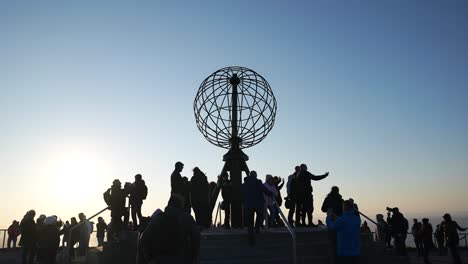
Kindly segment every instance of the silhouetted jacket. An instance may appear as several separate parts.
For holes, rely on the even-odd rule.
[[[387,222],[390,226],[391,234],[393,236],[395,236],[399,234],[405,236],[406,236],[408,229],[408,222],[401,213],[393,213],[392,217],[387,218]]]
[[[271,195],[271,194],[265,187],[260,180],[252,176],[246,177],[241,189],[244,206],[244,208],[252,209],[263,208],[265,204],[264,194]]]
[[[144,193],[146,188],[145,181],[143,180],[135,180],[130,195],[130,203],[133,204],[142,204],[144,197]]]
[[[32,218],[23,218],[23,219],[20,224],[20,229],[21,235],[20,242],[22,246],[27,246],[31,247],[32,245],[33,247],[36,242],[37,238],[37,233],[36,224]]]
[[[232,201],[232,184],[224,184],[221,186],[222,190],[222,195],[223,201],[230,202]]]
[[[337,256],[360,256],[360,244],[361,240],[360,235],[360,226],[361,222],[359,217],[352,211],[345,211],[342,216],[338,217],[334,222],[328,216],[326,220],[327,227],[332,230],[336,230],[337,234]]]
[[[109,189],[108,188],[107,192],[110,192],[110,200],[108,205],[111,207],[111,217],[121,217],[125,212],[125,201],[126,197],[128,194],[126,190],[119,188],[113,187]]]
[[[457,230],[462,231],[466,231],[466,229],[460,227],[457,222],[453,221],[446,221],[444,225],[444,231],[446,239],[446,242],[447,246],[458,246],[459,242],[459,236]]]
[[[180,173],[176,171],[172,171],[174,172],[171,175],[171,193],[178,193],[184,195],[187,191],[187,187],[183,180],[183,179]]]
[[[209,184],[206,176],[200,173],[196,173],[191,179],[191,201],[194,206],[201,206],[208,205],[209,203]]]
[[[424,246],[429,249],[433,247],[433,243],[432,236],[433,230],[432,225],[428,224],[421,224],[421,227],[418,233],[418,237],[421,242],[424,243]]]
[[[332,212],[338,216],[341,216],[343,212],[342,211],[343,201],[342,196],[338,193],[329,193],[325,199],[322,205],[321,209],[324,213],[328,212],[329,207],[330,208],[334,211]]]
[[[316,176],[312,174],[308,171],[301,171],[295,181],[294,180],[295,186],[295,195],[297,200],[302,201],[312,200],[313,196],[312,197],[313,188],[311,184],[311,180],[318,181],[323,179],[327,176]]]
[[[200,244],[200,233],[192,217],[180,208],[168,206],[163,213],[152,219],[148,226],[141,236],[140,245],[145,259],[151,263],[164,264],[186,264],[193,263],[193,260],[198,257]],[[177,247],[167,248],[172,243],[168,242],[177,237],[177,238],[181,238],[184,242],[177,243]],[[168,226],[164,226],[164,217],[168,217],[165,219],[174,219],[170,221],[176,230],[168,230]]]

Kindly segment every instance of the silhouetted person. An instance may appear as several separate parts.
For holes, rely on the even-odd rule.
[[[221,186],[221,192],[223,200],[221,209],[224,210],[225,214],[224,223],[224,228],[226,229],[230,229],[230,218],[231,206],[233,197],[232,190],[232,184],[230,180],[226,178],[225,179]]]
[[[179,161],[175,163],[175,168],[171,175],[171,194],[178,193],[184,195],[185,195],[186,189],[181,173],[184,167],[183,163]]]
[[[20,224],[20,231],[21,233],[20,244],[22,248],[22,264],[32,264],[34,261],[35,250],[35,246],[37,241],[37,235],[36,224],[34,220],[35,214],[36,214],[34,210],[29,210],[25,215]]]
[[[384,220],[384,216],[381,214],[377,214],[376,216],[377,224],[376,233],[378,242],[379,241],[383,241],[385,242],[387,247],[391,247],[391,239],[390,228],[386,221]]]
[[[146,199],[148,190],[144,180],[142,178],[141,174],[137,174],[133,177],[135,178],[135,182],[131,185],[130,191],[130,195],[129,199],[131,207],[131,212],[132,220],[134,225],[134,229],[137,228],[140,223],[143,216],[142,215],[141,210],[143,202]],[[138,215],[138,219],[137,221],[137,217]]]
[[[57,221],[57,216],[48,216],[44,221],[44,227],[40,234],[38,238],[39,251],[41,252],[37,254],[41,256],[40,264],[56,264],[56,257],[57,253],[60,243],[60,234],[59,230],[61,225],[61,223]]]
[[[209,220],[209,200],[210,202],[209,184],[206,175],[196,166],[193,170],[193,175],[190,181],[191,193],[191,201],[193,209],[195,214],[196,224],[205,228],[209,228],[210,223]]]
[[[311,184],[311,180],[317,181],[326,178],[329,174],[328,172],[322,175],[318,176],[314,175],[308,171],[306,164],[301,164],[300,168],[301,168],[298,179],[299,184],[296,184],[296,187],[300,185],[299,190],[297,195],[298,203],[302,205],[302,224],[305,225],[305,217],[307,214],[308,222],[308,226],[315,226],[313,223],[313,213],[314,209],[313,202],[313,189]]]
[[[337,232],[337,263],[350,264],[359,263],[360,249],[360,223],[361,223],[360,219],[354,212],[353,203],[348,200],[343,202],[343,214],[339,217],[333,214],[331,210],[327,213],[327,218],[326,220],[328,228]]]
[[[296,165],[295,170],[295,172],[289,176],[288,175],[287,190],[287,196],[288,194],[287,201],[290,205],[290,206],[288,214],[288,221],[290,225],[294,225],[294,221],[293,219],[295,212],[296,214],[296,223],[295,221],[296,226],[301,223],[300,222],[302,209],[297,202],[297,178],[300,171],[300,167]]]
[[[267,173],[265,180],[264,186],[272,195],[266,197],[266,205],[269,212],[269,219],[268,223],[270,227],[275,227],[276,225],[276,220],[278,212],[278,211],[275,205],[277,198],[279,195],[279,193],[277,189],[274,184],[272,175],[268,174]]]
[[[361,233],[365,234],[370,233],[371,233],[371,231],[367,223],[367,221],[364,221],[364,222],[361,227],[360,229]]]
[[[179,194],[173,194],[169,200],[168,205],[163,212],[154,216],[146,229],[143,233],[140,240],[141,251],[146,261],[150,263],[167,264],[192,264],[199,254],[200,238],[200,233],[192,217],[184,211],[184,198]]]
[[[85,215],[83,213],[79,213],[79,218],[81,226],[79,228],[80,232],[79,239],[79,246],[78,250],[80,256],[86,256],[87,248],[88,250],[89,244],[90,236],[92,232],[92,227],[91,223],[87,220]]]
[[[437,242],[437,246],[439,250],[439,256],[442,256],[446,254],[445,240],[444,227],[445,222],[441,222],[441,224],[437,225],[436,228],[435,233],[435,237]]]
[[[7,239],[8,248],[16,248],[17,240],[17,238],[19,234],[19,222],[15,220],[11,223],[13,224],[9,226],[8,231],[8,241]]]
[[[71,260],[72,255],[73,257],[75,252],[74,248],[75,244],[79,242],[80,236],[80,229],[79,227],[75,228],[74,227],[78,225],[77,219],[74,217],[72,217],[70,221],[70,245],[66,245],[69,247],[69,256]]]
[[[406,243],[405,245],[408,228],[408,223],[407,219],[398,211],[400,210],[396,207],[392,209],[387,207],[388,213],[387,222],[390,226],[391,234],[394,239],[394,243],[397,254],[401,256],[407,256]]]
[[[432,237],[433,230],[432,226],[427,218],[423,218],[422,221],[421,227],[418,233],[418,237],[422,245],[421,253],[424,258],[424,263],[426,264],[430,264],[430,262],[428,258],[429,253],[434,247]]]
[[[423,248],[422,242],[419,235],[422,225],[417,219],[413,219],[413,225],[411,229],[414,240],[415,245],[417,250],[417,257],[422,256],[422,246]]]
[[[63,235],[62,242],[62,247],[66,247],[65,246],[69,244],[67,244],[69,239],[70,233],[69,235],[70,229],[70,222],[68,221],[67,220],[60,231],[60,235]]]
[[[284,186],[285,185],[284,180],[283,178],[276,176],[274,176],[273,179],[273,183],[277,190],[278,194],[278,195],[276,198],[276,202],[279,207],[281,207],[283,203],[283,199],[282,197],[281,190]],[[276,215],[276,219],[275,219],[277,226],[282,227],[286,226],[285,225],[278,212]]]
[[[257,234],[263,221],[263,213],[265,201],[264,194],[271,195],[271,194],[257,177],[256,171],[251,171],[248,177],[246,177],[241,189],[244,208],[244,212],[246,215],[247,224],[248,228],[248,234],[249,242],[251,245],[255,244],[255,238],[254,227]],[[254,224],[255,214],[256,216],[255,226]]]
[[[183,176],[185,177],[182,177],[184,186],[184,190],[183,194],[185,202],[184,206],[184,210],[189,214],[191,214],[192,201],[191,200],[191,185],[187,177]]]
[[[127,195],[128,195],[127,191],[121,188],[121,182],[117,179],[113,181],[113,185],[104,194],[104,199],[107,204],[110,208],[111,212],[111,233],[110,231],[111,236],[108,235],[108,240],[112,239],[113,240],[117,240],[119,232],[124,228],[124,224],[122,218],[126,212],[126,208],[125,204]]]
[[[46,216],[43,214],[41,214],[36,220],[36,233],[37,239],[38,239],[43,236],[43,232],[45,228],[45,222]],[[37,262],[41,263],[43,258],[43,251],[41,248],[41,247],[40,243],[37,243],[36,246],[36,258]]]
[[[98,217],[98,222],[96,226],[97,231],[96,238],[97,236],[98,246],[103,246],[104,236],[105,238],[105,232],[107,228],[107,224],[106,223],[102,217]]]
[[[446,244],[451,256],[452,256],[452,260],[454,264],[462,264],[461,259],[459,253],[458,254],[459,236],[457,230],[460,231],[465,231],[468,229],[460,227],[457,222],[453,221],[450,214],[446,213],[443,217],[444,221],[445,221],[444,226],[444,231],[446,239]]]
[[[343,201],[342,197],[339,193],[339,189],[337,186],[333,186],[330,192],[324,200],[321,208],[322,212],[327,213],[331,209],[334,214],[338,216],[342,216],[342,207]]]

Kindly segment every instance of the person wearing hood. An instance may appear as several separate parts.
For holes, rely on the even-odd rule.
[[[179,194],[172,194],[167,206],[163,212],[156,213],[141,236],[140,241],[141,253],[144,261],[150,263],[167,264],[165,263],[176,264],[188,264],[193,263],[198,258],[200,243],[200,232],[195,223],[193,217],[184,211],[184,197]]]
[[[20,230],[21,234],[20,241],[20,245],[22,248],[22,264],[31,264],[34,262],[35,248],[37,237],[36,222],[35,224],[34,218],[36,214],[34,210],[29,210],[25,215],[20,224]]]
[[[209,228],[210,223],[209,222],[209,200],[210,202],[209,184],[206,175],[196,166],[193,170],[193,175],[190,181],[191,191],[191,203],[195,214],[196,224],[205,228]]]
[[[324,200],[321,208],[322,212],[326,213],[330,211],[331,209],[333,213],[338,216],[341,216],[343,211],[342,210],[343,199],[339,192],[339,188],[337,186],[333,186],[330,192]]]
[[[263,213],[265,201],[264,194],[271,195],[271,192],[262,184],[261,180],[257,179],[257,175],[256,171],[251,171],[248,177],[246,177],[243,184],[242,183],[241,191],[248,229],[249,244],[255,244],[255,238],[254,227],[257,233],[259,232],[260,226],[263,221]],[[254,226],[254,222],[255,214],[256,216],[256,221]]]

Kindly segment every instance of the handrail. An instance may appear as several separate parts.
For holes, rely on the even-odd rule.
[[[275,206],[278,211],[288,230],[291,235],[292,239],[292,264],[296,264],[297,262],[297,255],[296,236],[295,232],[292,228],[289,222],[285,216],[281,209],[276,202],[277,201],[273,201],[274,206]]]
[[[358,213],[365,218],[375,225],[378,225],[378,223],[373,220],[358,210],[356,209],[353,210]]]
[[[82,221],[80,222],[69,230],[69,237],[68,239],[66,248],[63,255],[64,261],[66,263],[68,263],[70,259],[70,254],[69,256],[70,250],[70,246],[72,246],[74,245],[71,245],[72,233],[75,229],[79,227],[85,223],[85,221]],[[111,207],[106,207],[90,217],[85,219],[86,220],[90,220],[99,215],[110,208]]]

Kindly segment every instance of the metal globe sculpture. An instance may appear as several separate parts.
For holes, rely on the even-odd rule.
[[[194,110],[197,127],[208,141],[215,145],[230,150],[222,157],[225,163],[217,184],[211,195],[210,207],[213,211],[223,181],[230,179],[232,184],[231,219],[232,227],[243,227],[243,214],[241,194],[242,172],[248,175],[250,171],[246,162],[249,158],[241,149],[254,146],[263,140],[273,128],[277,109],[276,100],[269,84],[264,78],[254,71],[247,68],[234,66],[223,68],[215,72],[205,79],[200,86],[194,101]]]
[[[211,143],[217,146],[228,149],[232,146],[233,140],[237,139],[238,147],[241,149],[251,147],[262,141],[272,129],[274,125],[277,106],[275,97],[271,88],[267,81],[260,75],[253,70],[243,67],[234,66],[223,68],[213,73],[202,82],[194,101],[194,110],[197,127],[207,140]]]

